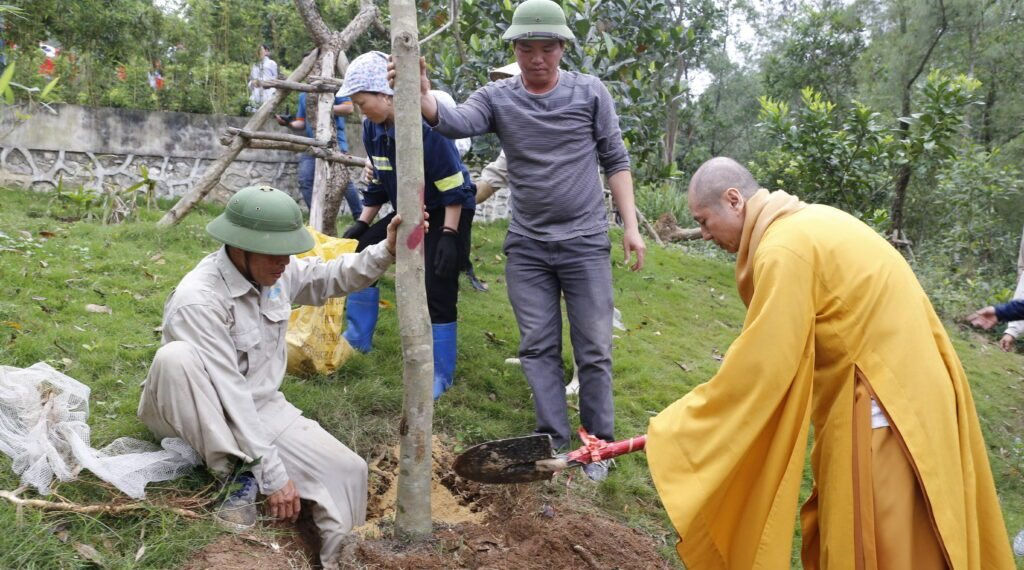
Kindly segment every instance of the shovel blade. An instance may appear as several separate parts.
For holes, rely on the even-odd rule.
[[[531,482],[550,479],[554,474],[551,470],[538,467],[535,462],[553,458],[550,435],[545,434],[533,435],[492,441],[479,444],[465,451],[456,458],[453,468],[457,475],[475,481],[494,484]]]

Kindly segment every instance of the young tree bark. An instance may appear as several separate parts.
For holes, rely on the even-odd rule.
[[[423,250],[424,246],[423,209],[424,181],[419,72],[419,51],[414,0],[391,0],[392,55],[397,72],[394,97],[398,187],[398,210],[403,220],[398,235],[396,282],[398,314],[404,361],[403,373],[404,395],[400,432],[401,439],[397,503],[395,523],[396,535],[408,539],[424,539],[432,533],[430,497],[432,464],[433,370],[432,335],[426,301]]]

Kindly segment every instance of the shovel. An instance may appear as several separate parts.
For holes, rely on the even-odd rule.
[[[572,452],[557,455],[552,452],[550,435],[542,434],[498,440],[482,443],[468,449],[456,458],[453,468],[457,475],[476,482],[498,484],[531,482],[551,479],[555,473],[632,452],[644,449],[646,439],[644,435],[609,443],[588,434],[584,429],[580,427],[579,435],[584,445]]]

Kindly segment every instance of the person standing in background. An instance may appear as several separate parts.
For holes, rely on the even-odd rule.
[[[264,88],[256,84],[257,81],[273,80],[278,78],[278,64],[269,56],[270,50],[268,44],[261,44],[258,51],[259,55],[259,61],[252,66],[248,86],[250,94],[249,98],[250,102],[249,111],[254,112],[265,102],[274,96],[275,92],[275,88]]]

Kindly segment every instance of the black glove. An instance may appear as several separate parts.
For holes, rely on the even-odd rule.
[[[452,277],[457,275],[459,266],[459,251],[458,233],[450,230],[444,230],[437,244],[434,262],[434,274],[439,277]]]
[[[358,220],[344,232],[342,236],[343,238],[352,239],[359,239],[369,228],[369,224],[361,220]]]

